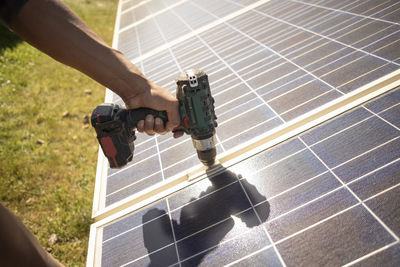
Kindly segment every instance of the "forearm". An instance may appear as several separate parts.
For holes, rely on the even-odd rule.
[[[62,2],[58,0],[29,0],[9,26],[25,40],[37,48],[55,59],[80,71],[86,74],[103,85],[109,88],[125,99],[129,99],[140,93],[150,88],[149,83],[135,66],[131,63],[118,51],[110,47],[99,37]]]

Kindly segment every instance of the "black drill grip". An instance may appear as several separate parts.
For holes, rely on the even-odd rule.
[[[127,121],[130,126],[136,127],[138,122],[141,120],[145,120],[145,119],[147,115],[151,115],[155,118],[161,118],[163,121],[164,125],[167,123],[168,119],[166,111],[158,111],[148,108],[139,108],[137,109],[132,109],[126,110],[127,114],[126,117]]]

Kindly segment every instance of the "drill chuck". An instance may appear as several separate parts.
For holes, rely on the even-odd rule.
[[[204,165],[209,166],[213,165],[215,161],[216,155],[216,150],[215,146],[216,142],[216,138],[214,134],[211,137],[203,139],[198,139],[192,138],[193,145],[197,151],[198,157],[199,159]]]

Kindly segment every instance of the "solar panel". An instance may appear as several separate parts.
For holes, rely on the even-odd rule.
[[[380,15],[385,10],[398,4],[377,6],[375,12],[364,16],[365,11],[355,14],[353,10],[361,7],[351,2],[337,10],[323,4],[305,3],[298,1],[257,1],[256,8],[245,12],[246,3],[231,1],[146,1],[132,6],[133,1],[127,1],[121,12],[119,28],[116,32],[118,38],[118,48],[134,61],[149,78],[171,91],[175,90],[174,80],[180,71],[194,67],[206,70],[210,78],[212,92],[216,102],[216,111],[219,121],[217,136],[219,153],[226,151],[257,136],[261,133],[287,122],[313,109],[342,96],[376,79],[399,69],[399,42],[397,37],[400,29],[396,21]],[[117,172],[109,169],[104,194],[100,197],[103,208],[153,184],[178,174],[197,164],[198,160],[188,137],[175,141],[168,135],[153,137],[140,136],[136,144],[135,159],[127,168]],[[119,97],[113,96],[114,101],[123,104]],[[180,39],[179,43],[174,44],[174,40]]]
[[[109,222],[99,224],[93,229],[99,237],[99,259],[103,266],[167,266],[178,265],[183,266],[260,265],[341,265],[351,263],[362,265],[373,262],[391,264],[400,258],[399,242],[400,228],[398,204],[400,190],[400,88],[383,96],[274,147],[253,156],[208,179],[203,180],[137,212]]]
[[[399,76],[400,62],[400,27],[399,22],[400,4],[396,1],[331,1],[327,0],[303,1],[281,1],[275,0],[247,1],[153,0],[139,1],[127,0],[119,3],[114,40],[114,45],[139,67],[144,74],[159,85],[174,93],[176,76],[184,70],[191,68],[203,69],[209,76],[211,90],[216,102],[216,113],[218,117],[217,150],[219,155],[235,155],[242,145],[256,143],[260,136],[295,126],[297,121],[304,120],[324,107],[343,112],[335,103],[349,102],[363,90],[374,91],[378,83],[391,89]],[[267,203],[285,196],[292,183],[301,183],[293,191],[302,196],[279,200],[300,212],[302,205],[318,195],[317,199],[326,199],[320,210],[315,208],[315,220],[317,225],[339,212],[333,221],[354,212],[368,221],[374,212],[361,201],[352,179],[366,170],[373,171],[375,164],[365,164],[369,150],[377,146],[393,148],[393,143],[385,144],[397,136],[396,119],[398,108],[386,105],[381,99],[375,101],[274,149],[279,156],[272,164],[271,183],[263,184],[260,176],[239,177],[238,166],[250,164],[251,168],[241,174],[262,173],[272,156],[268,151],[256,165],[259,155],[233,165],[217,177],[228,184],[210,186],[210,190],[236,184],[239,206],[229,209],[225,215],[241,214],[257,225],[253,234],[263,240],[240,252],[235,250],[239,266],[249,259],[253,263],[268,256],[272,263],[283,264],[288,263],[285,254],[293,244],[316,237],[305,229],[309,226],[299,225],[304,233],[291,237],[293,217],[302,213],[271,220],[277,210],[269,207],[268,220],[260,222],[261,217],[246,188],[246,184],[256,189],[258,198],[268,198]],[[137,135],[134,160],[122,170],[110,170],[103,156],[99,156],[93,212],[95,218],[108,217],[110,210],[122,210],[133,196],[142,195],[158,185],[171,181],[201,167],[188,136],[175,140],[170,135],[156,136]],[[99,248],[97,263],[101,262],[106,266],[131,262],[139,266],[152,255],[168,255],[172,263],[182,265],[203,262],[202,253],[213,259],[209,264],[221,264],[226,259],[217,257],[218,249],[224,247],[231,251],[231,242],[240,242],[234,238],[223,236],[221,240],[213,241],[218,248],[207,247],[213,252],[194,252],[197,238],[208,240],[208,235],[190,238],[185,234],[197,236],[196,231],[189,233],[174,215],[188,205],[189,199],[177,206],[172,205],[174,196],[157,203],[158,214],[153,226],[170,229],[163,242],[149,244],[156,248],[144,254],[147,241],[139,234],[146,231],[140,220],[150,217],[141,212],[127,217],[139,221],[132,224],[130,219],[120,219],[108,226],[94,227]],[[200,193],[209,194],[206,181],[188,187],[201,189],[185,189],[178,194],[197,198]],[[118,238],[119,233],[108,230],[125,228],[142,242],[127,245]],[[243,220],[232,219],[238,232],[252,232]],[[392,150],[378,154],[374,162],[386,162],[388,152],[394,159],[399,156]],[[124,105],[120,98],[108,91],[106,100]],[[382,221],[360,224],[361,229],[382,226]],[[209,227],[211,231],[219,228],[199,222],[199,230]],[[135,255],[128,251],[131,245],[142,247]],[[384,251],[398,256],[395,244]],[[397,95],[381,98],[398,104]],[[361,258],[366,249],[360,245],[362,251],[348,257]],[[384,232],[396,240],[396,235],[384,227]],[[114,233],[102,241],[101,236],[109,231]],[[243,246],[249,242],[250,236],[243,235]],[[216,217],[231,226],[231,219]],[[350,171],[349,166],[358,165],[358,172]],[[338,199],[344,199],[341,203],[327,207]],[[281,175],[286,177],[287,184],[277,178]],[[286,247],[281,256],[279,247]],[[375,247],[384,248],[382,241]],[[183,193],[195,190],[198,194]],[[273,225],[270,229],[262,224]]]

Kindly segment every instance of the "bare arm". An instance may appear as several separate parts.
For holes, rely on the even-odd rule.
[[[110,47],[99,37],[60,0],[29,0],[22,8],[18,14],[12,21],[10,27],[26,41],[55,59],[82,72],[113,91],[123,99],[128,108],[148,107],[158,110],[167,110],[169,121],[164,129],[161,119],[146,118],[146,122],[138,124],[138,130],[153,134],[154,132],[163,133],[170,130],[179,124],[178,102],[172,94],[148,80],[122,53]]]

